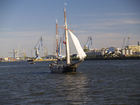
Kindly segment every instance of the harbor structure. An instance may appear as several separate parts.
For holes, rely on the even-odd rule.
[[[92,42],[92,38],[93,37],[89,36],[85,45],[84,46],[84,51],[87,52],[91,50]]]
[[[126,45],[126,50],[128,50],[129,54],[132,55],[136,56],[140,56],[140,45],[128,45],[127,47]]]

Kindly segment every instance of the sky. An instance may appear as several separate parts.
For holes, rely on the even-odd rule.
[[[25,51],[27,56],[32,56],[33,51],[34,47],[41,36],[43,37],[43,42],[48,51],[48,54],[53,54],[55,50],[55,22],[57,18],[59,26],[64,26],[64,17],[63,10],[66,6],[67,14],[67,20],[68,26],[74,33],[80,41],[82,46],[86,43],[88,36],[91,36],[93,40],[92,48],[100,49],[110,47],[122,47],[124,37],[126,39],[130,36],[129,44],[136,45],[138,40],[140,42],[140,1],[138,0],[0,0],[0,57],[12,56],[12,50],[17,49]],[[62,29],[59,29],[61,35],[63,33]]]

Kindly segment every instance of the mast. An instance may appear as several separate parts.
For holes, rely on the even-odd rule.
[[[66,48],[66,63],[69,64],[70,64],[70,52],[68,38],[68,34],[67,27],[66,14],[66,8],[64,8],[64,16],[65,30],[65,34]]]
[[[56,19],[56,55],[58,59],[58,23]]]
[[[58,48],[59,46],[58,50],[59,49],[58,53],[61,57],[61,48],[62,38],[60,36],[60,40]]]

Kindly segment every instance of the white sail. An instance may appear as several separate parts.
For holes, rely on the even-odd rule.
[[[81,59],[79,60],[83,60],[86,56],[85,52],[83,50],[77,37],[69,30],[67,31],[69,32],[71,37],[77,51],[78,55],[78,57]]]

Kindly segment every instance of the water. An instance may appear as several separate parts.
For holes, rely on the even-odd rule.
[[[26,62],[0,63],[0,105],[140,105],[140,60],[95,60],[91,61],[86,61],[81,64],[76,74],[51,74],[48,67],[49,63],[43,62],[39,62],[35,64],[29,64]]]

